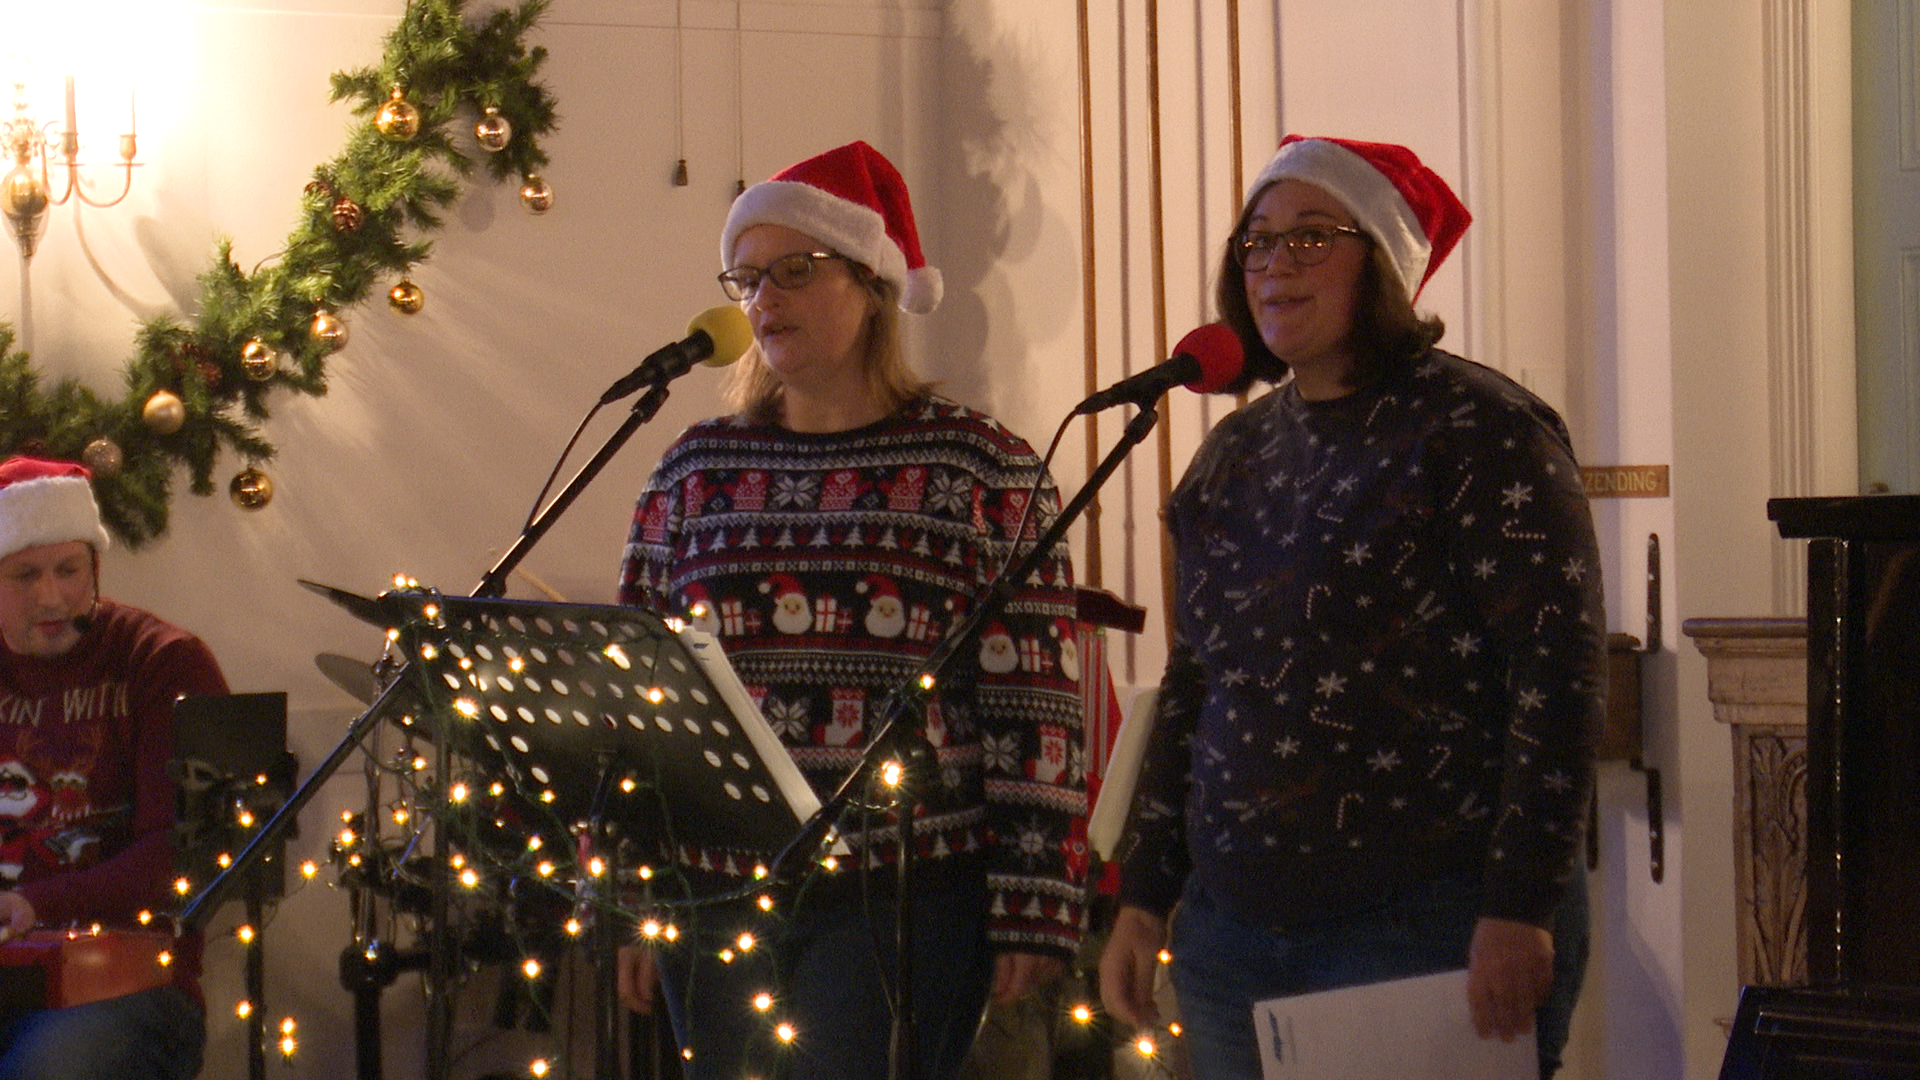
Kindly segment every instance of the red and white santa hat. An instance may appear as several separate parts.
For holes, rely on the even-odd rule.
[[[856,592],[865,595],[870,594],[870,599],[875,600],[886,598],[900,601],[900,593],[892,579],[876,574],[868,574],[855,585]]]
[[[721,247],[723,269],[731,268],[735,244],[742,233],[756,224],[780,224],[812,237],[839,254],[865,265],[898,289],[900,308],[919,315],[934,311],[944,294],[941,271],[925,263],[906,184],[892,163],[865,142],[855,141],[801,162],[748,189],[734,201],[723,231]]]
[[[776,573],[765,578],[758,587],[760,592],[772,596],[776,599],[790,595],[806,595],[798,580],[790,574]]]
[[[1359,228],[1383,247],[1411,301],[1417,298],[1422,287],[1458,242],[1471,222],[1471,216],[1444,180],[1421,162],[1412,151],[1400,145],[1287,134],[1277,152],[1249,187],[1243,216],[1266,186],[1283,179],[1296,179],[1318,186],[1339,200],[1353,215]]]
[[[90,472],[81,464],[18,456],[0,462],[0,559],[26,548],[78,540],[90,544],[97,553],[111,546],[92,489]]]

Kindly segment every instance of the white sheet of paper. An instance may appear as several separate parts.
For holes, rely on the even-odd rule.
[[[1538,1080],[1538,1057],[1532,1034],[1510,1042],[1480,1039],[1473,1029],[1466,997],[1466,970],[1462,970],[1256,1002],[1253,1017],[1262,1054],[1262,1080],[1461,1080]]]

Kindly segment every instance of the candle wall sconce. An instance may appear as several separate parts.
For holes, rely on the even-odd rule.
[[[0,212],[5,215],[24,259],[30,259],[36,250],[49,206],[66,204],[71,198],[100,209],[116,206],[130,194],[138,144],[130,111],[128,132],[119,135],[119,166],[125,173],[122,191],[110,200],[97,200],[86,193],[80,182],[79,138],[74,100],[74,80],[70,75],[65,82],[65,128],[54,135],[55,120],[43,124],[30,115],[25,83],[15,82],[14,115],[0,130],[0,144],[15,163],[0,181]],[[64,183],[57,197],[54,193],[54,176],[64,172]],[[58,164],[49,161],[56,138]]]

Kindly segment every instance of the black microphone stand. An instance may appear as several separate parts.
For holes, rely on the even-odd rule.
[[[370,729],[403,700],[409,665],[403,663],[368,709],[351,722],[344,737],[235,858],[182,910],[176,921],[186,931],[199,931],[210,917],[293,826],[300,811],[358,748]],[[445,819],[445,782],[451,767],[450,739],[435,739],[437,784],[432,811],[435,837],[430,865],[429,942],[426,972],[428,995],[425,1080],[445,1080],[448,1074],[453,1012],[448,991],[456,965],[455,944],[448,924],[450,872],[440,850],[440,822]],[[670,393],[664,380],[650,387],[632,407],[627,418],[535,518],[474,589],[474,598],[504,596],[507,577],[640,427],[652,419]],[[367,1028],[363,1011],[355,1030]],[[379,1080],[378,1075],[358,1080]]]
[[[913,820],[918,807],[913,765],[932,759],[932,750],[924,735],[925,712],[935,686],[960,653],[988,621],[1000,613],[1018,588],[1042,563],[1133,448],[1145,439],[1160,418],[1154,403],[1142,403],[1119,440],[1090,475],[1088,480],[1018,561],[1006,565],[964,618],[954,625],[913,676],[894,691],[883,707],[884,721],[857,764],[774,861],[771,875],[777,880],[796,880],[802,867],[820,847],[859,789],[892,757],[908,769],[895,807],[898,823],[897,894],[895,915],[896,977],[890,1037],[890,1077],[895,1080],[911,1075],[914,1045],[911,975],[912,910],[909,886],[915,855]]]

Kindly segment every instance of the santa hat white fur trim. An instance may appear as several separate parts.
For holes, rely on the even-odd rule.
[[[873,209],[802,182],[771,180],[752,185],[733,202],[721,239],[722,269],[730,267],[736,241],[747,229],[760,224],[780,224],[816,239],[835,251],[872,269],[879,277],[893,284],[899,292],[899,307],[913,314],[927,314],[937,307],[943,296],[943,278],[938,268],[928,265],[910,271],[903,251],[887,232],[884,217]]]
[[[1284,144],[1249,187],[1245,204],[1249,207],[1263,189],[1281,179],[1296,179],[1318,186],[1339,200],[1354,217],[1358,226],[1384,248],[1409,298],[1416,295],[1424,281],[1432,248],[1414,210],[1392,180],[1355,152],[1328,139],[1310,138]]]
[[[0,487],[0,559],[26,548],[78,540],[88,543],[98,552],[110,547],[110,537],[102,525],[90,483],[84,476],[70,475],[21,480]]]

